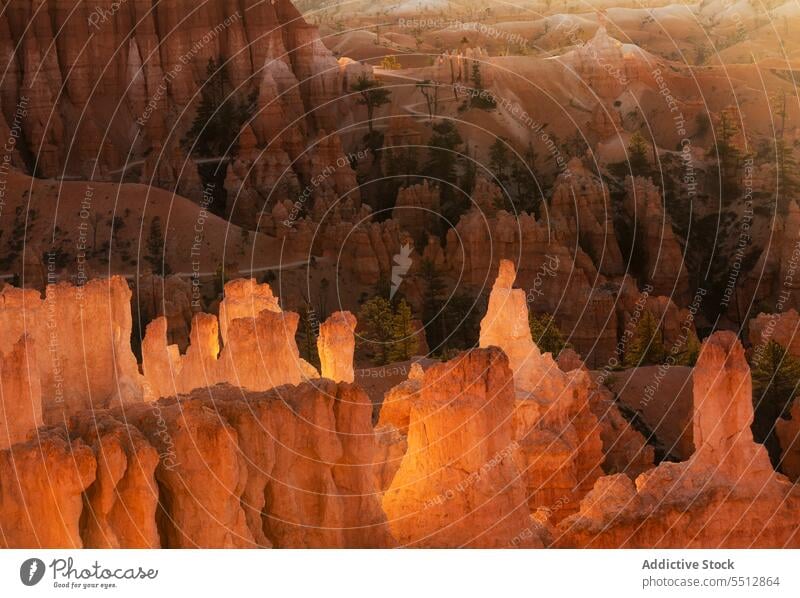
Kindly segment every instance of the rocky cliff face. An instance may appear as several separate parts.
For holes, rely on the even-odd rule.
[[[144,376],[150,400],[224,383],[251,390],[266,390],[285,384],[297,384],[302,381],[320,377],[315,368],[300,357],[295,338],[299,317],[296,313],[282,311],[268,284],[259,284],[253,279],[238,279],[225,284],[224,297],[219,306],[219,319],[212,314],[198,313],[193,317],[190,343],[185,353],[181,353],[178,346],[167,341],[167,319],[161,316],[149,324],[142,346]]]
[[[695,452],[688,461],[681,463],[664,463],[638,477],[635,482],[623,475],[600,478],[581,504],[580,513],[561,522],[556,543],[563,546],[623,547],[734,547],[799,546],[800,538],[793,513],[800,501],[796,488],[783,476],[773,472],[764,446],[754,443],[750,429],[753,416],[750,374],[741,344],[732,332],[717,332],[704,343],[694,374],[694,414],[693,419]]]
[[[503,260],[490,297],[486,315],[481,323],[480,347],[498,346],[505,352],[514,375],[515,396],[514,437],[521,447],[517,455],[527,488],[528,502],[532,509],[549,509],[558,520],[577,507],[577,503],[590,488],[601,472],[600,465],[603,461],[600,428],[588,401],[590,380],[585,371],[563,372],[549,353],[542,354],[532,339],[528,321],[528,310],[525,290],[512,288],[517,273],[511,261]]]
[[[506,547],[532,525],[525,498],[525,484],[514,457],[517,450],[512,423],[514,404],[513,378],[507,359],[498,348],[467,352],[446,363],[431,367],[425,372],[421,385],[421,393],[411,399],[409,418],[408,449],[396,474],[383,499],[383,507],[388,516],[392,532],[402,545],[421,547]],[[536,535],[521,545],[532,547],[542,546],[541,539]]]
[[[36,290],[25,290],[7,286],[0,292],[0,326],[3,330],[4,369],[13,367],[14,355],[25,360],[24,375],[18,380],[20,396],[41,397],[40,414],[46,424],[61,424],[70,414],[86,409],[141,402],[144,396],[143,380],[130,344],[132,327],[131,292],[126,281],[121,276],[103,280],[94,280],[81,287],[63,283],[48,286],[44,299]],[[35,407],[17,422],[33,424],[37,419]],[[19,339],[27,339],[23,347]]]
[[[122,279],[95,281],[84,287],[48,288],[47,298],[69,297],[56,314],[92,307],[95,329],[119,330],[101,357],[91,348],[61,376],[75,398],[57,407],[41,381],[40,357],[36,339],[23,334],[0,354],[4,411],[0,479],[14,481],[0,487],[0,538],[9,547],[238,547],[487,546],[798,546],[796,512],[800,499],[792,483],[773,471],[764,447],[752,441],[751,377],[741,345],[732,333],[716,333],[704,343],[693,377],[693,455],[686,461],[652,467],[653,451],[620,414],[610,393],[592,380],[576,355],[565,354],[559,365],[535,346],[528,330],[525,292],[514,288],[515,268],[503,261],[482,327],[481,347],[426,369],[415,363],[407,380],[387,393],[374,431],[372,402],[357,386],[320,377],[298,358],[289,313],[282,310],[268,286],[245,280],[231,282],[219,311],[227,326],[223,341],[216,315],[196,313],[186,354],[167,342],[167,318],[154,319],[144,343],[145,372],[132,387],[143,394],[119,403],[102,373],[127,370],[122,330],[130,334],[130,323],[116,308],[129,307],[130,293]],[[352,378],[353,316],[338,312],[322,325],[319,340],[323,375],[336,379]],[[36,315],[22,307],[46,308],[37,292],[5,288],[1,313],[8,330]],[[76,329],[62,324],[61,341],[81,346]],[[89,368],[95,373],[83,390],[73,374]]]
[[[352,74],[323,46],[316,29],[305,21],[289,0],[270,2],[208,2],[199,7],[185,0],[154,3],[138,0],[122,3],[107,0],[73,4],[61,2],[28,2],[12,0],[0,18],[2,53],[2,128],[7,129],[21,105],[25,110],[19,126],[29,157],[27,170],[46,177],[61,175],[114,180],[137,178],[199,200],[202,191],[196,166],[179,145],[195,116],[210,59],[223,66],[234,96],[243,102],[254,98],[255,110],[241,142],[243,151],[224,186],[236,196],[242,194],[237,212],[232,199],[227,210],[249,225],[271,192],[312,174],[315,159],[334,165],[343,157],[336,138],[331,148],[336,154],[331,162],[328,142],[304,151],[319,131],[334,130],[349,113],[349,100],[338,101]],[[353,172],[345,162],[335,180],[338,188]],[[278,182],[274,174],[288,164],[288,173]]]
[[[374,490],[373,462],[376,445],[371,426],[371,405],[364,392],[351,385],[321,381],[262,393],[247,393],[231,387],[217,386],[211,395],[205,390],[177,400],[171,399],[127,409],[85,413],[73,419],[68,436],[64,431],[43,429],[37,442],[17,444],[10,450],[0,451],[0,477],[16,481],[0,487],[0,541],[4,547],[312,547],[383,547],[394,544]]]

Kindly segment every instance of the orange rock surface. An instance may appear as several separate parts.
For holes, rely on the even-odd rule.
[[[513,380],[507,359],[498,348],[465,352],[448,362],[433,366],[424,373],[421,395],[412,399],[409,420],[408,448],[401,465],[383,499],[383,504],[393,535],[404,546],[429,547],[506,547],[533,525],[527,506],[524,481],[519,472],[514,456],[518,448],[513,432],[514,395]],[[537,535],[526,539],[522,546],[542,546]]]
[[[623,474],[600,478],[581,504],[580,513],[560,522],[556,544],[561,546],[653,548],[703,547],[707,548],[762,547],[800,547],[800,535],[795,514],[800,503],[800,493],[785,477],[773,471],[764,446],[754,443],[750,429],[753,416],[750,373],[741,344],[732,332],[717,332],[704,342],[693,378],[695,452],[687,462],[664,463],[638,477],[635,482]]]

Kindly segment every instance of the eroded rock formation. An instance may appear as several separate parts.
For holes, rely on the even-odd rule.
[[[320,325],[319,336],[317,342],[318,352],[321,364],[321,376],[339,382],[353,382],[354,378],[353,365],[353,356],[355,349],[355,330],[357,322],[355,317],[349,312],[335,312],[324,322]]]
[[[513,431],[514,392],[512,375],[507,359],[498,348],[466,352],[448,362],[430,367],[424,374],[420,396],[411,398],[409,421],[408,448],[401,465],[383,499],[383,505],[393,534],[402,545],[421,547],[507,547],[532,525],[525,496],[525,485],[514,458],[517,447]],[[533,547],[542,545],[538,535],[526,540],[522,545]]]
[[[2,351],[8,352],[25,336],[30,342],[25,352],[25,375],[29,379],[22,385],[29,388],[41,387],[41,414],[45,423],[61,423],[72,413],[93,407],[102,408],[114,405],[141,402],[143,398],[143,380],[130,344],[132,327],[131,292],[124,278],[115,276],[104,280],[93,280],[82,286],[74,286],[67,283],[48,285],[44,299],[37,291],[18,289],[7,285],[0,293],[0,325],[4,331]]]
[[[487,312],[481,323],[480,347],[498,346],[505,352],[514,375],[516,402],[514,417],[514,436],[520,447],[517,457],[527,485],[528,500],[532,509],[543,508],[552,510],[558,520],[577,507],[577,502],[590,488],[601,472],[602,446],[597,419],[589,407],[590,381],[587,371],[577,370],[567,373],[561,370],[549,353],[542,354],[532,339],[529,324],[525,290],[512,287],[517,274],[511,261],[501,260],[497,278],[489,298]]]
[[[751,377],[742,346],[732,332],[716,332],[704,343],[694,374],[694,432],[695,452],[688,461],[681,463],[664,463],[633,481],[624,474],[600,478],[581,504],[580,513],[561,522],[557,544],[565,546],[621,547],[731,547],[799,546],[800,538],[794,515],[800,500],[796,488],[783,476],[773,471],[764,446],[754,443],[750,429],[753,417]]]
[[[12,449],[0,451],[0,477],[17,481],[0,486],[0,542],[6,547],[312,547],[383,547],[394,544],[374,488],[374,460],[377,447],[371,425],[371,402],[358,387],[322,380],[263,393],[248,393],[223,385],[179,399],[169,399],[128,409],[83,413],[74,418],[67,438],[63,431],[43,429],[40,441],[14,445]]]
[[[219,304],[219,321],[214,315],[199,313],[193,318],[190,344],[183,355],[177,345],[167,343],[167,319],[160,317],[149,323],[142,346],[144,375],[150,399],[165,397],[224,382],[250,390],[266,390],[285,384],[298,384],[302,381],[320,376],[315,368],[300,357],[295,338],[299,319],[298,313],[282,311],[268,284],[259,284],[253,279],[236,279],[225,284],[223,300]]]

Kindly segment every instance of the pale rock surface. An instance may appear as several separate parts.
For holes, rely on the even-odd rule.
[[[354,382],[353,357],[355,349],[355,330],[357,322],[355,316],[349,312],[338,311],[333,313],[320,325],[317,347],[321,365],[321,376],[337,382]]]
[[[575,370],[567,374],[560,369],[549,353],[542,354],[533,341],[528,323],[528,310],[525,291],[511,287],[517,275],[513,263],[503,259],[490,297],[486,315],[481,322],[480,347],[498,346],[507,354],[513,373],[517,400],[514,415],[514,435],[521,448],[516,456],[527,485],[528,502],[532,510],[543,508],[551,510],[556,518],[564,517],[572,510],[602,472],[600,468],[603,458],[600,428],[588,402],[591,380],[585,371]]]
[[[39,440],[0,450],[0,477],[11,482],[0,486],[0,546],[17,548],[54,547],[186,548],[191,547],[390,547],[394,545],[375,489],[377,444],[371,425],[371,402],[358,387],[321,380],[313,384],[279,388],[266,393],[250,393],[224,385],[185,396],[117,409],[78,413],[70,421],[70,443],[61,431],[41,428]]]
[[[205,388],[224,382],[250,390],[266,390],[285,384],[298,384],[305,380],[319,377],[317,370],[300,356],[295,337],[299,320],[298,313],[282,311],[268,284],[259,284],[253,279],[236,279],[225,284],[225,295],[219,306],[220,319],[210,314],[198,313],[193,318],[189,345],[185,353],[181,354],[179,347],[168,342],[166,318],[158,318],[149,324],[142,344],[143,368],[148,400],[189,392],[194,389]],[[342,361],[339,355],[339,372],[345,376],[348,362],[352,378],[352,351],[351,359]]]
[[[83,544],[80,533],[80,522],[83,505],[82,493],[95,481],[96,463],[91,449],[79,440],[71,442],[58,433],[42,433],[37,439],[0,451],[0,477],[4,482],[0,487],[0,548],[82,548]]]
[[[224,298],[220,304],[219,309],[220,332],[223,344],[227,344],[229,337],[229,330],[234,320],[241,318],[256,318],[263,309],[278,313],[282,312],[278,301],[268,284],[260,284],[253,278],[249,279],[236,279],[226,283],[224,289]]]
[[[532,524],[525,499],[525,486],[513,457],[518,444],[514,441],[512,422],[514,406],[513,380],[507,359],[498,348],[468,351],[448,362],[432,366],[424,374],[421,395],[411,403],[407,453],[382,501],[394,537],[404,546],[427,547],[507,547]],[[542,546],[540,538],[536,536],[526,540],[523,546]]]
[[[26,368],[31,370],[30,377],[38,376],[42,399],[41,412],[45,424],[61,424],[70,413],[93,407],[102,408],[117,404],[129,404],[143,401],[143,380],[130,344],[132,327],[131,292],[124,278],[116,276],[109,279],[93,280],[82,286],[74,286],[67,283],[48,285],[44,300],[36,290],[24,290],[6,286],[0,293],[0,323],[4,332],[4,342],[0,349],[7,352],[26,334],[32,343],[27,350]],[[36,384],[31,380],[26,385]]]

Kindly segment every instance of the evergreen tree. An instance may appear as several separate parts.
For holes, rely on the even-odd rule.
[[[155,273],[163,276],[170,273],[169,265],[167,264],[164,249],[165,244],[164,235],[162,230],[161,221],[159,216],[155,216],[151,221],[146,245],[148,253],[145,257],[146,261],[150,264]]]
[[[470,97],[470,106],[478,109],[490,110],[496,108],[496,103],[491,94],[485,92],[483,85],[479,60],[473,60],[472,65],[472,72],[471,76],[473,85],[473,91]]]
[[[255,107],[256,93],[242,101],[230,81],[225,58],[221,57],[218,61],[213,58],[209,59],[206,69],[206,79],[200,87],[201,96],[194,122],[181,143],[187,151],[199,157],[225,157],[236,153],[236,140],[242,126],[251,116]]]
[[[394,315],[390,302],[381,296],[376,296],[364,303],[359,312],[358,321],[362,323],[364,328],[360,341],[368,346],[375,355],[375,362],[381,365],[389,362],[390,346],[394,332]]]
[[[439,96],[439,89],[440,85],[438,82],[426,79],[417,83],[416,87],[421,93],[425,99],[430,121],[432,121],[438,110]]]
[[[257,90],[244,99],[241,92],[236,92],[229,78],[225,58],[221,56],[220,60],[209,59],[206,70],[206,79],[200,87],[200,100],[192,125],[180,143],[187,153],[202,158],[225,158],[236,155],[238,148],[238,136],[243,126],[251,117],[256,106]],[[198,164],[197,169],[203,183],[213,199],[209,208],[212,213],[223,217],[226,212],[226,201],[225,182],[228,165],[227,159]]]
[[[476,300],[465,293],[455,293],[449,299],[443,311],[444,327],[447,339],[444,345],[444,349],[441,353],[456,349],[468,349],[477,345],[479,338],[479,316],[481,312],[478,308]]]
[[[786,95],[784,91],[777,103],[775,114],[781,119],[778,128],[778,134],[775,141],[776,162],[778,186],[777,193],[777,200],[779,213],[785,213],[791,198],[796,196],[800,190],[800,174],[797,163],[794,157],[792,148],[787,142],[785,137],[786,119]]]
[[[781,448],[775,433],[775,424],[778,419],[788,415],[789,408],[798,391],[800,380],[800,361],[779,344],[770,340],[760,354],[754,351],[756,358],[751,365],[752,369],[754,414],[752,429],[755,441],[765,445],[774,465],[780,464]]]
[[[457,185],[458,171],[458,149],[463,141],[455,125],[449,120],[444,120],[433,125],[433,133],[429,141],[428,160],[425,169],[425,174],[429,177],[435,179],[439,186],[440,202],[443,215],[454,225],[458,220],[461,214],[469,208],[469,200],[463,196],[457,196],[455,189]]]
[[[422,308],[422,319],[425,329],[429,346],[434,351],[440,350],[447,334],[444,315],[442,309],[445,284],[441,274],[430,260],[424,259],[420,266],[420,277],[424,285]]]
[[[297,343],[301,353],[302,358],[318,368],[320,364],[316,343],[319,330],[319,321],[317,315],[306,303],[299,311],[299,315],[300,325],[297,332]]]
[[[505,139],[501,138],[497,138],[490,147],[489,152],[489,166],[501,186],[505,186],[508,179],[507,167],[508,167],[509,158]]]
[[[358,92],[361,97],[358,99],[357,104],[366,106],[368,118],[368,136],[372,137],[374,132],[373,125],[374,110],[390,102],[391,91],[383,87],[381,83],[363,73],[352,86],[352,91]]]
[[[655,318],[649,310],[644,309],[637,323],[625,350],[624,363],[626,367],[638,367],[663,363],[665,359],[665,353],[661,331]]]
[[[477,173],[476,161],[468,143],[467,142],[464,152],[465,156],[463,173],[459,185],[465,194],[471,194],[474,189],[476,181]]]
[[[718,160],[719,171],[722,184],[721,195],[730,203],[732,197],[738,193],[738,187],[735,176],[740,164],[741,153],[732,140],[739,131],[734,121],[726,111],[721,111],[717,128],[715,129],[716,137],[716,145],[708,150],[707,155]]]
[[[532,213],[538,216],[538,211],[540,200],[535,177],[535,171],[536,155],[532,143],[529,142],[528,146],[523,154],[523,161],[515,160],[511,172],[511,180],[513,180],[516,197],[516,207],[517,211],[524,211]]]
[[[694,366],[700,353],[701,345],[699,340],[694,332],[690,332],[685,343],[674,356],[676,365],[687,366]]]
[[[533,339],[537,346],[543,353],[548,352],[552,354],[553,358],[557,358],[561,351],[568,346],[561,332],[555,323],[553,317],[548,314],[543,314],[539,315],[531,312],[529,314],[529,324]]]
[[[388,356],[390,361],[394,362],[399,361],[405,361],[411,358],[415,353],[419,344],[410,307],[405,300],[401,300],[396,307],[392,320],[392,328],[391,341],[389,345]]]

